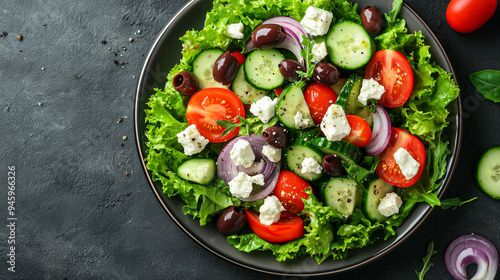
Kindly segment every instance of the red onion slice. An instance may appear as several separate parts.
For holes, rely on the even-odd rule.
[[[381,153],[388,145],[391,134],[391,123],[388,115],[385,109],[381,106],[377,104],[376,109],[372,114],[373,118],[372,136],[369,142],[365,147],[367,154],[371,156],[377,155]]]
[[[309,35],[305,30],[299,21],[291,17],[285,16],[277,16],[272,18],[271,18],[263,22],[263,24],[274,23],[284,26],[284,27],[287,26],[295,32],[300,39],[301,42],[302,40],[302,35],[304,35],[308,38],[310,39]]]
[[[477,267],[476,273],[472,279],[491,280],[495,279],[498,267],[498,253],[494,245],[488,240],[483,237],[476,235],[465,235],[454,240],[448,247],[445,253],[445,264],[448,271],[455,279],[465,280],[467,279],[466,268],[469,264],[475,263]]]
[[[270,194],[274,189],[278,180],[281,166],[280,161],[275,163],[269,160],[262,152],[264,146],[268,145],[261,135],[254,135],[248,136],[244,135],[233,139],[225,146],[219,155],[217,162],[217,172],[218,178],[224,180],[227,186],[231,180],[240,172],[244,172],[249,175],[253,176],[257,174],[262,174],[264,177],[264,186],[252,192],[249,197],[241,200],[244,201],[256,201],[264,198]],[[241,166],[236,166],[230,157],[230,153],[234,145],[239,139],[247,140],[250,143],[252,150],[255,155],[255,160],[253,165],[248,168]]]

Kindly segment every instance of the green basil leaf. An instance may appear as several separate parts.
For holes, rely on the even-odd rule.
[[[500,71],[494,70],[483,70],[478,72],[474,73],[469,76],[470,80],[477,90],[480,93],[486,98],[495,102],[500,102]]]

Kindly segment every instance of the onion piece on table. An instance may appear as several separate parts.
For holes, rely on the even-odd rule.
[[[381,105],[376,105],[376,110],[372,113],[373,119],[373,123],[372,134],[371,138],[369,142],[365,147],[367,154],[371,156],[377,155],[381,153],[388,145],[391,134],[391,123],[388,115],[385,109]]]
[[[240,136],[230,141],[223,149],[219,155],[217,162],[217,172],[218,178],[224,180],[227,186],[231,180],[238,175],[239,172],[243,172],[249,175],[253,176],[257,174],[262,174],[264,177],[264,186],[256,190],[252,191],[249,197],[241,200],[244,201],[256,201],[264,198],[270,194],[274,189],[278,180],[281,166],[281,161],[275,162],[270,161],[262,152],[263,147],[268,145],[262,136],[256,134],[249,136]],[[254,163],[248,168],[241,166],[236,166],[232,160],[231,161],[230,153],[234,145],[239,139],[245,140],[249,142],[255,157]]]
[[[444,259],[447,270],[455,279],[463,280],[467,280],[466,267],[471,264],[476,264],[477,266],[476,274],[470,279],[483,280],[494,280],[497,272],[499,259],[497,250],[493,244],[488,240],[478,235],[472,234],[470,235],[465,235],[457,238],[447,248]]]

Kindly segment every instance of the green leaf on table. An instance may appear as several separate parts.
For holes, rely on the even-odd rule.
[[[500,71],[494,70],[481,70],[483,71],[476,72],[470,75],[469,77],[472,83],[475,87],[479,93],[480,93],[486,98],[495,102],[500,102]]]
[[[460,198],[456,197],[458,198],[446,199],[441,201],[441,208],[443,209],[447,209],[452,208],[452,210],[454,210],[466,203],[473,201],[474,200],[478,198],[476,197],[474,197],[468,200],[464,201],[460,200]]]
[[[425,275],[432,266],[434,266],[434,262],[433,264],[430,260],[433,255],[437,253],[437,250],[434,250],[434,242],[432,241],[430,241],[427,250],[427,255],[423,258],[422,259],[424,265],[421,271],[419,273],[416,269],[415,272],[419,280],[423,280]]]

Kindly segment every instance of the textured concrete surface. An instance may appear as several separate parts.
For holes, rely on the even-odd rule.
[[[286,278],[261,274],[230,263],[205,250],[179,229],[160,206],[147,183],[140,164],[134,140],[133,110],[136,85],[145,56],[161,29],[187,1],[130,0],[86,1],[36,0],[1,0],[0,13],[0,279],[273,279]],[[434,264],[425,279],[450,279],[443,262],[444,249],[458,235],[473,233],[481,234],[500,246],[498,211],[500,204],[481,193],[473,183],[472,173],[477,156],[488,147],[500,143],[500,106],[484,99],[475,91],[468,79],[469,74],[482,69],[500,69],[500,38],[497,33],[500,20],[498,12],[486,26],[471,34],[457,34],[447,24],[445,18],[446,3],[429,0],[407,0],[408,4],[426,21],[442,43],[456,72],[461,89],[464,113],[464,132],[459,164],[444,198],[459,197],[465,199],[477,196],[478,200],[454,211],[436,209],[415,234],[385,257],[354,271],[337,275],[330,279],[416,279],[414,270],[421,269],[428,242],[433,240],[439,253],[432,258]],[[8,195],[9,169],[15,167],[15,210],[12,217],[8,212]],[[15,245],[15,273],[8,271],[11,249]],[[8,224],[15,222],[14,238]],[[16,244],[7,243],[14,239]]]

